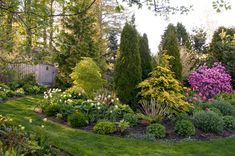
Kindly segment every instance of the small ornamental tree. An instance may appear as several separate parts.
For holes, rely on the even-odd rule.
[[[83,58],[76,66],[73,71],[71,75],[70,74],[72,81],[73,79],[73,84],[72,88],[69,89],[69,91],[76,92],[83,92],[88,96],[92,97],[94,92],[102,88],[105,83],[105,80],[102,79],[101,70],[91,58]]]
[[[168,107],[170,111],[169,114],[174,113],[187,111],[190,105],[190,104],[184,101],[185,96],[181,93],[183,89],[183,88],[178,80],[174,78],[174,73],[171,71],[170,66],[170,60],[173,57],[163,54],[161,57],[159,64],[154,70],[154,71],[150,73],[150,77],[145,80],[138,85],[140,86],[138,86],[141,90],[139,94],[143,97],[147,99],[154,98],[158,104],[162,106],[162,108],[164,108]]]
[[[220,63],[214,63],[214,65],[210,68],[206,66],[202,66],[198,68],[198,69],[194,71],[189,75],[188,80],[193,89],[194,90],[200,93],[204,96],[208,98],[211,98],[221,93],[222,92],[232,92],[231,79],[232,81],[231,77],[226,71],[225,67]]]

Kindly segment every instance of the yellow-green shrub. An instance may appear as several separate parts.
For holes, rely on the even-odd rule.
[[[73,79],[73,87],[69,89],[74,92],[85,92],[87,95],[92,97],[94,92],[98,90],[104,86],[105,80],[102,79],[101,71],[100,69],[92,59],[93,58],[83,58],[76,66],[73,71],[71,75],[70,74],[72,81]]]
[[[153,72],[150,73],[150,77],[139,84],[138,86],[141,90],[139,94],[143,97],[148,99],[153,98],[155,99],[158,104],[163,105],[163,107],[167,107],[171,108],[169,109],[170,113],[172,113],[188,111],[190,104],[185,101],[184,100],[185,97],[182,93],[183,88],[178,80],[176,80],[174,74],[170,69],[169,61],[173,57],[163,54],[158,65]]]

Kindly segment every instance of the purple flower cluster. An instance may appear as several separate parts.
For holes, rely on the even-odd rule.
[[[196,91],[204,96],[209,99],[214,97],[222,92],[232,92],[231,79],[232,81],[231,77],[226,71],[225,67],[220,63],[217,62],[210,68],[206,66],[202,66],[196,70],[194,71],[189,75],[188,80],[193,90]]]

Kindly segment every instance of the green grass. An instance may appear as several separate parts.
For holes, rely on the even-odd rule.
[[[23,98],[13,99],[6,102],[0,105],[0,114],[9,116],[13,119],[16,124],[20,124],[25,126],[26,130],[33,131],[39,135],[42,135],[47,137],[50,144],[56,145],[58,147],[74,155],[79,156],[89,156],[87,155],[96,156],[136,156],[134,155],[143,156],[231,156],[235,155],[235,139],[234,137],[217,140],[209,141],[184,141],[176,143],[170,142],[165,142],[161,141],[155,142],[144,141],[132,139],[127,139],[115,137],[100,135],[89,133],[79,130],[74,129],[49,121],[43,122],[42,118],[32,111],[36,104],[40,102],[41,97],[25,97]],[[29,123],[29,118],[33,119],[33,123]],[[41,128],[42,123],[46,128]]]

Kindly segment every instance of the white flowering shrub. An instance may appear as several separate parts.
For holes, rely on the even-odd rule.
[[[58,113],[59,114],[64,118],[62,119],[66,119],[68,115],[72,114],[73,112],[78,111],[82,112],[86,117],[88,119],[89,123],[94,123],[98,121],[99,120],[105,120],[105,119],[113,121],[119,121],[123,119],[124,114],[129,113],[133,113],[133,112],[129,106],[120,104],[119,99],[117,98],[112,97],[110,93],[105,96],[104,94],[100,94],[96,96],[93,100],[91,99],[84,99],[83,100],[82,95],[75,95],[75,96],[71,93],[67,92],[63,92],[59,89],[49,89],[48,91],[44,93],[44,102],[42,107],[49,116],[53,116],[56,117]]]

